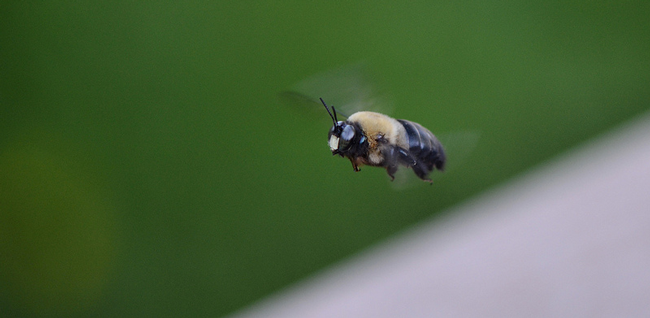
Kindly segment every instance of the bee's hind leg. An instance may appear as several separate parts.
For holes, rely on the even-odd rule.
[[[412,168],[414,172],[418,177],[424,181],[429,183],[432,184],[433,182],[428,176],[428,175],[431,171],[426,168],[422,163],[418,162],[416,165],[412,166]]]
[[[399,161],[399,162],[408,167],[412,167],[416,165],[417,161],[413,157],[408,151],[402,148],[397,148],[397,151],[396,156]]]

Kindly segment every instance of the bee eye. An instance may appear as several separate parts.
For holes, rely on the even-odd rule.
[[[341,139],[346,140],[344,141],[348,142],[353,139],[355,134],[355,130],[353,126],[351,125],[346,125],[343,130],[341,134]]]

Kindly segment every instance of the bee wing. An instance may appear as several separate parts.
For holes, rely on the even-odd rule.
[[[436,136],[442,144],[446,155],[445,171],[441,174],[435,170],[431,172],[430,176],[434,183],[461,168],[462,168],[464,163],[476,147],[480,138],[480,132],[476,131],[456,131],[437,135]],[[415,175],[412,170],[405,167],[400,167],[396,174],[395,180],[391,184],[395,190],[403,190],[418,186],[423,186],[424,182]]]
[[[343,116],[364,110],[389,113],[391,107],[387,97],[380,89],[373,77],[363,63],[359,63],[318,73],[295,84],[287,91],[281,93],[281,98],[291,104],[300,104],[304,107],[318,106],[317,110],[322,111],[322,105],[317,98],[321,98],[330,106],[334,106],[338,112]]]
[[[445,172],[452,172],[461,167],[476,147],[480,138],[480,132],[476,131],[457,131],[440,134],[439,139],[443,146],[446,152],[446,157]]]
[[[283,103],[290,106],[292,110],[296,110],[301,113],[305,113],[310,116],[316,118],[322,117],[323,119],[328,117],[323,115],[324,112],[323,105],[320,101],[311,97],[295,91],[282,91],[278,96]],[[337,115],[341,120],[348,117],[338,112],[338,106],[337,109]]]

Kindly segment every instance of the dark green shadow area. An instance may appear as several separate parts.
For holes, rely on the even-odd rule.
[[[646,1],[599,3],[519,0],[507,2],[450,3],[443,1],[353,3],[275,1],[253,4],[206,1],[160,2],[126,1],[4,2],[0,18],[0,312],[19,317],[212,317],[224,315],[297,281],[444,210],[454,204],[528,170],[650,108],[650,4]],[[331,122],[324,109],[320,117],[308,116],[279,103],[277,94],[312,74],[364,61],[392,95],[395,117],[415,120],[437,133],[471,131],[481,133],[478,143],[453,170],[433,176],[435,183],[395,192],[383,170],[367,168],[354,174],[349,162],[330,155],[326,139]]]

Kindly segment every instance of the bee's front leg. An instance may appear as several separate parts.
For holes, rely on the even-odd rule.
[[[360,170],[359,166],[357,165],[353,159],[350,159],[351,163],[352,163],[353,169],[355,172],[359,172]]]

